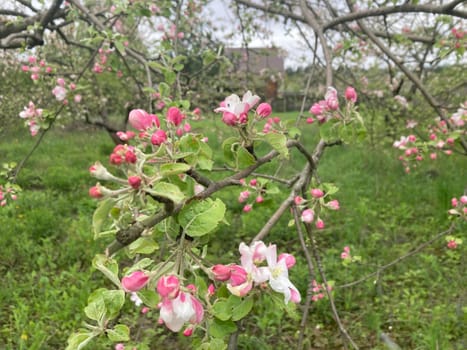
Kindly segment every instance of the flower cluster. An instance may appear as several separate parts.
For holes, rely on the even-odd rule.
[[[446,236],[445,239],[447,243],[446,245],[448,249],[453,250],[457,249],[458,246],[463,243],[462,239],[449,235],[450,236]]]
[[[313,294],[311,298],[311,300],[315,302],[324,298],[326,294],[325,293],[326,289],[326,285],[324,284],[318,284],[316,280],[313,280],[312,283],[312,290]],[[332,290],[332,286],[328,284],[327,288],[328,292]]]
[[[37,109],[35,105],[31,100],[28,105],[28,107],[24,107],[23,111],[19,113],[19,117],[26,120],[31,134],[31,136],[33,136],[37,135],[38,131],[40,130],[40,126],[41,124],[44,120],[43,113],[43,109],[38,108]]]
[[[222,120],[226,125],[233,126],[244,125],[248,123],[248,113],[260,100],[259,96],[251,94],[251,91],[247,91],[243,96],[241,101],[238,95],[233,94],[229,96],[223,101],[220,103],[220,107],[216,108],[214,112],[222,112]],[[260,119],[266,118],[271,114],[272,110],[271,106],[267,103],[261,103],[256,109],[256,116]]]
[[[7,205],[9,199],[14,201],[17,200],[17,193],[18,189],[17,186],[11,186],[8,184],[4,185],[0,185],[0,206],[3,207]]]
[[[246,181],[242,178],[241,182],[247,189],[240,192],[238,199],[238,203],[246,203],[243,208],[243,212],[249,212],[253,209],[253,205],[263,203],[264,199],[263,195],[265,191],[263,189],[261,182],[256,179],[251,179],[247,185]],[[249,200],[254,199],[255,200]]]
[[[38,61],[37,57],[33,56],[29,56],[26,64],[21,65],[21,70],[26,73],[31,73],[30,78],[34,81],[35,81],[39,80],[41,72],[43,74],[49,74],[53,72],[53,70],[49,65],[48,67],[46,63],[43,59]]]
[[[284,253],[277,256],[277,250],[276,245],[271,245],[267,246],[261,241],[256,241],[249,246],[242,242],[239,246],[241,265],[234,264],[226,265],[219,264],[212,267],[211,271],[215,280],[227,282],[227,288],[232,294],[240,297],[244,296],[250,292],[254,285],[261,285],[268,282],[272,290],[283,294],[285,303],[291,302],[299,303],[301,299],[299,292],[289,279],[288,275],[288,271],[295,263],[295,259],[293,255]]]
[[[429,152],[428,157],[432,160],[437,160],[439,152],[448,156],[453,153],[457,138],[465,133],[464,127],[467,120],[467,111],[465,103],[460,109],[449,118],[449,122],[454,131],[450,131],[446,121],[438,118],[433,125],[429,125],[427,131],[427,141],[421,140],[413,134],[406,136],[401,136],[401,138],[393,143],[394,147],[404,152],[399,158],[405,168],[405,172],[410,173],[411,167],[416,168],[418,163],[424,160]],[[409,121],[406,128],[414,128],[414,122]]]
[[[339,102],[337,90],[333,87],[329,87],[325,95],[324,99],[317,102],[312,105],[309,111],[312,114],[316,116],[317,120],[321,123],[323,123],[333,118],[337,119],[341,119],[345,117],[339,110]],[[354,88],[349,86],[346,89],[344,96],[347,102],[352,105],[356,103],[357,99],[357,94]],[[308,123],[312,123],[312,120],[309,120]]]
[[[325,199],[330,193],[325,193],[322,189],[318,188],[312,188],[310,191],[311,196],[311,200],[306,200],[299,196],[295,196],[294,201],[296,206],[302,209],[301,217],[301,221],[305,223],[310,224],[314,222],[317,229],[323,229],[325,226],[324,221],[320,217],[316,215],[318,208],[322,210],[327,208],[328,209],[336,211],[340,209],[340,204],[338,200],[330,200],[326,202]]]
[[[361,257],[359,256],[355,256],[351,255],[350,248],[349,246],[345,246],[342,251],[340,256],[342,260],[343,265],[346,266],[354,262],[358,262],[361,261]]]
[[[448,211],[450,215],[467,217],[467,195],[464,195],[459,198],[460,199],[454,198],[451,199],[451,204],[453,208]]]
[[[196,292],[195,286],[189,285],[185,287],[186,291],[184,291],[177,276],[173,275],[161,276],[157,284],[157,291],[162,300],[159,305],[160,311],[160,318],[159,322],[166,325],[172,331],[177,332],[181,330],[185,323],[191,323],[185,330],[183,334],[188,337],[192,334],[194,326],[202,322],[204,315],[204,310],[202,305],[198,299],[192,294]]]

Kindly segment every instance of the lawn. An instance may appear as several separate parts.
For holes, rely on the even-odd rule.
[[[386,349],[380,338],[389,338],[404,349],[459,349],[463,347],[463,323],[466,317],[462,291],[465,287],[465,244],[454,250],[447,249],[444,237],[437,240],[423,250],[357,285],[345,289],[340,286],[363,277],[415,248],[448,227],[450,223],[447,213],[451,197],[459,197],[464,191],[466,175],[465,160],[456,157],[439,159],[407,175],[391,149],[363,144],[332,147],[326,150],[318,171],[321,181],[335,184],[340,189],[336,196],[342,208],[326,218],[326,228],[320,232],[317,242],[328,277],[335,284],[334,295],[337,308],[349,332],[362,349]],[[23,190],[14,204],[0,209],[0,273],[3,277],[0,293],[0,349],[63,349],[69,334],[79,328],[85,320],[83,310],[90,292],[107,283],[102,275],[91,268],[91,261],[95,253],[102,252],[107,242],[92,240],[91,219],[97,203],[88,196],[88,188],[96,182],[89,176],[88,168],[96,159],[108,165],[108,156],[113,147],[111,139],[103,131],[85,128],[73,130],[56,128],[49,133],[25,166],[18,179]],[[239,189],[229,189],[219,194],[228,205],[230,226],[223,225],[213,237],[209,251],[210,257],[219,256],[227,262],[237,255],[235,249],[242,240],[248,241],[258,232],[281,198],[287,195],[286,188],[265,203],[263,210],[256,209],[247,214],[241,214],[241,206],[237,201]],[[246,331],[239,339],[241,349],[283,349],[295,346],[300,318],[292,311],[284,318],[265,301],[255,306],[253,315],[242,324]],[[311,349],[340,349],[342,344],[327,301],[323,299],[313,304],[308,321],[309,327],[305,343]],[[20,161],[35,143],[23,128],[3,133],[0,152],[5,161]],[[156,349],[160,346],[176,348],[184,341],[157,327],[157,312],[152,312],[139,327],[153,338],[137,349]],[[288,227],[290,215],[285,215],[265,240],[292,250],[299,246],[293,230]],[[193,124],[194,130],[208,130],[209,142],[214,151],[219,149],[218,139],[230,134],[220,121],[210,119]],[[297,267],[290,275],[304,297],[307,287],[308,275],[304,256],[297,252]],[[310,148],[317,139],[316,125],[306,125],[301,130],[304,143]],[[278,175],[287,179],[302,163],[294,160],[283,164]],[[349,246],[353,255],[361,257],[361,261],[343,265],[340,255],[344,246]],[[455,235],[465,240],[466,224],[458,227]],[[293,118],[295,114],[280,115],[284,119]],[[109,345],[98,344],[98,349],[108,349]]]

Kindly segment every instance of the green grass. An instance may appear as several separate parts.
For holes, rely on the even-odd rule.
[[[69,334],[79,328],[85,320],[83,311],[89,293],[106,283],[104,277],[91,269],[91,260],[95,253],[104,251],[105,243],[92,241],[91,218],[97,203],[88,197],[87,191],[96,181],[88,176],[88,167],[97,159],[105,165],[113,146],[109,137],[102,132],[89,130],[63,131],[51,131],[26,165],[18,179],[23,191],[14,205],[0,209],[0,273],[3,277],[0,295],[0,349],[63,349]],[[450,199],[463,193],[465,182],[465,160],[458,158],[440,159],[436,167],[429,165],[407,176],[392,152],[364,144],[355,146],[337,146],[326,150],[319,167],[321,181],[335,183],[341,190],[334,196],[341,202],[341,210],[325,216],[327,228],[319,232],[317,241],[328,278],[339,285],[358,279],[407,252],[450,225],[446,212],[449,208]],[[454,251],[447,251],[445,240],[441,239],[420,253],[383,272],[377,279],[372,278],[355,287],[334,290],[336,305],[349,332],[362,349],[384,349],[378,334],[385,332],[404,349],[449,349],[462,348],[462,291],[465,286],[465,275],[461,257],[465,252],[465,244]],[[251,239],[274,211],[280,199],[287,195],[287,188],[247,215],[241,214],[241,206],[237,201],[240,188],[220,192],[230,211],[227,218],[231,226],[223,225],[215,234],[209,246],[210,258],[218,257],[225,262],[237,261],[237,244]],[[284,318],[268,298],[255,305],[254,314],[241,325],[245,330],[239,340],[242,349],[282,349],[295,347],[300,320],[291,309]],[[326,300],[313,304],[310,315],[306,343],[309,348],[320,349],[342,348],[341,341]],[[264,241],[277,243],[279,251],[297,251],[297,265],[291,272],[291,278],[305,296],[308,278],[305,261],[293,229],[286,226],[291,218],[287,213]],[[18,161],[27,154],[35,140],[30,138],[25,130],[2,134],[6,138],[0,145],[0,151],[5,161]],[[146,349],[175,348],[182,343],[177,337],[156,327],[157,311],[152,312],[140,331],[148,336]],[[208,130],[209,142],[214,151],[219,150],[218,138],[231,134],[217,118],[193,124],[194,130]],[[362,262],[343,267],[339,254],[345,245],[350,245],[352,254],[362,256]],[[301,130],[305,144],[311,148],[317,137],[316,126],[306,124]],[[302,161],[293,161],[282,166],[279,176],[286,178],[302,165]],[[464,224],[455,234],[466,241]],[[280,115],[285,118],[295,118],[293,113]],[[96,349],[110,348],[99,342]],[[266,166],[273,170],[277,162]]]

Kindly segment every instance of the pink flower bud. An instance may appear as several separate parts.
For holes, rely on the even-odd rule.
[[[184,330],[183,335],[187,337],[191,336],[193,333],[193,327],[189,326],[191,327],[188,327],[188,328]]]
[[[308,124],[312,124],[314,121],[315,120],[311,117],[309,117],[306,119],[306,123]]]
[[[457,207],[458,203],[458,202],[457,198],[453,198],[452,197],[451,202],[452,207]]]
[[[155,131],[151,137],[151,143],[154,145],[160,146],[162,144],[167,140],[167,135],[165,131],[161,129],[159,129]]]
[[[58,78],[57,81],[56,81],[59,86],[64,87],[65,83],[65,80],[62,78]]]
[[[246,213],[251,211],[252,209],[252,205],[248,204],[243,207],[243,212],[244,212]]]
[[[340,208],[340,206],[338,200],[332,200],[327,203],[327,207],[333,210],[339,210]]]
[[[451,240],[447,243],[447,247],[450,249],[455,249],[457,248],[457,244],[455,240]]]
[[[357,101],[357,94],[354,88],[349,86],[349,87],[346,88],[345,93],[345,99],[354,103]]]
[[[248,274],[245,269],[241,266],[237,265],[232,265],[230,269],[231,270],[230,283],[233,286],[237,286],[241,285],[246,282],[247,282],[248,278]]]
[[[172,123],[173,125],[178,126],[180,125],[183,119],[185,119],[185,117],[177,107],[170,107],[167,112],[167,121],[168,123]]]
[[[302,213],[301,217],[301,221],[306,223],[310,223],[313,222],[314,218],[314,211],[311,209],[305,209]]]
[[[144,314],[148,313],[150,310],[148,307],[144,307],[141,309],[141,313]]]
[[[103,195],[99,187],[100,186],[94,186],[89,189],[89,195],[93,198],[102,198],[103,196]]]
[[[349,246],[345,246],[343,249],[344,252],[349,253],[350,253],[350,247]]]
[[[39,80],[39,75],[40,74],[34,73],[30,76],[31,80],[35,81]]]
[[[316,198],[320,198],[324,196],[324,192],[322,190],[315,188],[310,191],[312,196],[312,197]]]
[[[213,284],[212,283],[208,286],[207,291],[208,296],[210,296],[214,295],[215,291],[215,288]]]
[[[432,160],[436,160],[437,158],[437,154],[436,153],[432,153],[431,152],[430,157]]]
[[[145,110],[141,109],[134,109],[130,111],[129,116],[129,122],[132,127],[138,130],[143,131],[150,127],[151,125],[151,119],[149,115]]]
[[[323,108],[321,104],[317,103],[316,103],[312,105],[309,112],[317,116],[322,114],[323,112]]]
[[[272,107],[267,103],[263,103],[259,104],[256,110],[256,112],[261,118],[265,118],[269,116],[272,112]]]
[[[180,287],[180,283],[178,277],[174,275],[170,275],[168,276],[162,276],[159,280],[157,284],[157,291],[161,296],[163,298],[168,298],[172,299],[176,297],[179,293]]]
[[[296,261],[295,257],[292,255],[287,253],[283,253],[278,256],[278,262],[282,260],[285,260],[286,265],[288,269],[289,269],[295,265]]]
[[[222,281],[226,281],[230,279],[232,267],[231,266],[219,264],[216,265],[214,265],[211,269],[211,273],[212,271],[215,280]]]
[[[110,156],[110,163],[115,165],[119,165],[123,163],[123,159],[121,155],[114,153],[113,152]]]
[[[137,159],[136,156],[135,152],[129,150],[125,152],[125,162],[132,164],[135,164]]]
[[[240,192],[238,200],[240,204],[241,203],[242,203],[249,198],[250,194],[250,192],[248,191],[243,191],[241,192]]]
[[[342,252],[341,255],[341,259],[345,259],[349,258],[349,254],[346,252]]]
[[[467,205],[467,196],[465,195],[464,195],[460,197],[460,202],[465,205],[466,203]]]
[[[253,180],[250,180],[249,184],[251,185],[249,186],[255,187],[257,184],[257,180],[256,179],[252,179]]]
[[[37,60],[37,58],[33,56],[31,56],[28,58],[28,62],[31,64],[35,64]]]
[[[294,199],[294,200],[295,205],[299,205],[305,200],[302,197],[298,196],[297,195]]]
[[[117,343],[115,346],[115,350],[125,350],[125,348],[124,344],[121,343]]]
[[[128,182],[131,187],[135,189],[138,189],[141,185],[141,181],[142,181],[140,177],[138,176],[131,176],[129,177],[128,178]]]
[[[28,72],[29,70],[29,66],[25,65],[24,64],[21,68],[23,72]]]
[[[323,221],[320,219],[318,219],[316,223],[316,225],[315,223],[317,229],[324,229],[325,226],[324,221]]]
[[[256,203],[262,203],[264,200],[264,198],[260,195],[258,195],[255,200]]]
[[[147,275],[142,271],[134,271],[133,273],[128,276],[123,277],[121,282],[123,289],[127,292],[134,292],[138,291],[144,287],[148,282],[149,280],[149,276]]]

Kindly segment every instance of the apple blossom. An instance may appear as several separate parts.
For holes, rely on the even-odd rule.
[[[316,198],[320,198],[324,196],[324,192],[320,189],[314,188],[315,189],[311,189],[310,194],[311,192],[312,197]]]
[[[256,112],[260,117],[265,118],[269,116],[271,114],[272,110],[271,105],[267,103],[262,103],[260,104],[259,104],[256,110]]]
[[[217,264],[212,267],[211,270],[215,280],[222,281],[226,281],[230,279],[231,275],[232,267],[228,265]]]
[[[141,181],[142,181],[140,177],[138,176],[132,176],[128,177],[128,184],[133,188],[138,190],[141,185]]]
[[[147,275],[142,271],[134,271],[133,273],[128,276],[123,277],[121,282],[122,284],[123,289],[127,292],[134,292],[138,291],[144,287],[148,282],[149,280],[149,276]]]
[[[185,118],[185,115],[182,114],[180,110],[176,107],[170,107],[167,112],[167,122],[172,124],[178,127]]]
[[[159,280],[157,284],[157,292],[164,298],[174,298],[178,295],[180,288],[180,282],[177,276],[173,275],[168,275],[170,276],[162,276]]]
[[[319,219],[315,222],[317,223],[315,224],[317,229],[324,229],[325,225],[323,220]]]
[[[89,195],[94,198],[102,198],[103,196],[103,194],[99,186],[94,186],[89,189]]]
[[[277,259],[276,245],[270,245],[267,249],[266,256],[268,267],[270,271],[269,284],[274,291],[284,294],[284,301],[286,305],[290,300],[296,303],[300,302],[301,298],[299,293],[295,286],[291,283],[288,277],[288,268],[286,263],[286,259]]]
[[[151,143],[154,145],[160,146],[162,144],[167,140],[167,135],[165,131],[161,129],[158,129],[152,134],[151,139]]]
[[[345,93],[345,99],[354,103],[357,101],[357,94],[354,88],[350,86],[346,88]]]
[[[327,203],[327,207],[333,210],[339,210],[340,208],[340,206],[338,200],[332,200]]]
[[[314,218],[314,213],[313,209],[306,209],[302,212],[301,217],[301,221],[306,223],[310,223],[313,222]]]

